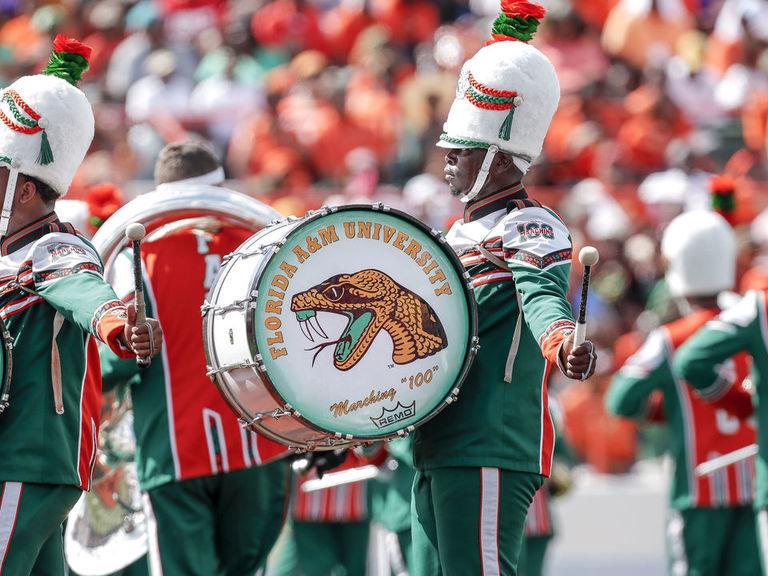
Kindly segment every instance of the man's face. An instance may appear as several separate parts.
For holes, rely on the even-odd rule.
[[[469,193],[473,186],[477,175],[481,167],[486,154],[486,150],[481,148],[464,148],[460,149],[448,149],[445,155],[445,163],[444,174],[449,186],[450,191],[453,196],[460,196]]]

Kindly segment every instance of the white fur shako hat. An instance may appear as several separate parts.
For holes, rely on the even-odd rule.
[[[53,42],[53,52],[46,68],[39,74],[22,77],[0,92],[0,163],[8,166],[12,171],[36,178],[47,184],[63,198],[91,143],[94,132],[94,118],[92,108],[85,95],[76,85],[87,68],[92,48],[59,34]]]
[[[523,0],[502,0],[500,16],[494,21],[492,39],[463,65],[459,78],[456,95],[437,146],[447,148],[495,148],[509,153],[522,160],[525,168],[540,154],[545,135],[558,104],[560,95],[559,83],[553,65],[540,51],[526,42],[531,39],[546,11],[542,6]]]
[[[719,214],[713,211],[699,209],[682,213],[673,219],[666,227],[661,241],[661,252],[667,261],[668,267],[665,276],[670,293],[674,296],[709,296],[733,288],[735,281],[737,246],[735,234],[728,222]]]

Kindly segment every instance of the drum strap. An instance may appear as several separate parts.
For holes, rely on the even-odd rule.
[[[505,366],[504,381],[508,383],[512,382],[512,370],[519,346],[523,319],[522,304],[519,292],[516,291],[519,312],[512,341]],[[493,254],[479,243],[474,246],[481,254],[498,267],[509,272],[509,266],[507,262]]]
[[[53,327],[51,357],[51,380],[54,402],[54,407],[57,414],[64,414],[63,397],[63,392],[60,359],[56,338],[64,322],[64,316],[57,311],[54,316]],[[19,289],[30,294],[39,295],[36,291],[28,286],[24,286],[17,282]],[[17,278],[22,274],[19,271]]]
[[[500,268],[506,271],[509,271],[509,266],[507,262],[493,254],[479,243],[475,245],[476,249],[491,262]]]
[[[54,401],[55,409],[57,414],[64,414],[62,387],[62,381],[60,359],[59,352],[56,339],[64,321],[63,315],[57,311],[54,317],[52,338],[51,363],[51,378]]]

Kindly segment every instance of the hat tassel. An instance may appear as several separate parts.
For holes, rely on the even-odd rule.
[[[515,109],[513,105],[510,109],[504,121],[500,127],[498,134],[499,138],[509,142],[511,135],[511,130]]]
[[[45,129],[41,133],[41,143],[40,152],[37,158],[37,163],[43,165],[47,165],[53,162],[54,159],[51,147]]]

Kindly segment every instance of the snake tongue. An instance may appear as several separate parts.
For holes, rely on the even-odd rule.
[[[361,336],[372,320],[372,314],[369,312],[364,312],[357,315],[349,312],[343,312],[348,317],[350,321],[342,334],[334,351],[334,358],[337,363],[344,362],[356,346]]]

